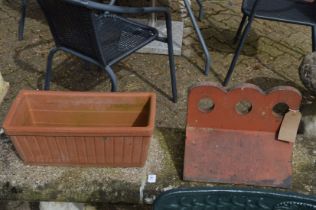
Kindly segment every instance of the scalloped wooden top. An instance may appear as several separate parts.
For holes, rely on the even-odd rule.
[[[283,116],[277,114],[273,112],[273,107],[280,102],[288,105],[289,109],[298,110],[300,106],[302,97],[300,92],[295,88],[288,86],[279,86],[267,91],[263,91],[257,86],[245,83],[228,90],[216,83],[200,83],[190,89],[188,99],[187,127],[193,127],[241,130],[246,130],[274,132],[278,130],[282,121]],[[251,105],[251,110],[245,114],[241,114],[236,111],[236,105],[242,101],[248,101]],[[203,99],[210,99],[213,103],[213,109],[209,111],[201,110],[198,103]]]

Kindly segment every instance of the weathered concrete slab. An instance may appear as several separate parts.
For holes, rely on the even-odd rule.
[[[40,202],[39,209],[42,210],[85,210],[85,208],[84,204],[80,203],[76,203],[60,202]]]
[[[180,129],[175,129],[161,128],[156,130],[150,147],[148,160],[144,168],[97,168],[87,167],[83,168],[77,167],[28,166],[23,163],[16,154],[10,140],[2,135],[0,141],[0,199],[11,200],[24,200],[35,201],[39,200],[54,201],[78,202],[89,203],[93,202],[128,203],[134,204],[143,203],[151,203],[158,194],[166,190],[179,187],[204,186],[212,186],[212,183],[206,183],[188,182],[182,181],[183,154],[184,146],[184,130]],[[312,183],[315,170],[313,165],[316,158],[313,154],[312,142],[309,147],[305,144],[310,141],[299,136],[295,147],[293,159],[293,184],[292,191],[297,191],[309,194],[316,194],[316,187]],[[158,177],[155,183],[148,182],[148,175],[155,174]]]
[[[67,167],[41,166],[36,166],[24,165],[15,152],[10,140],[6,138],[2,134],[0,142],[0,199],[11,200],[36,200],[67,201],[90,202],[117,202],[138,203],[142,202],[143,195],[146,182],[146,178],[152,169],[158,170],[162,170],[163,164],[164,153],[159,147],[158,139],[154,138],[150,147],[150,155],[144,167],[140,168],[119,168]]]
[[[108,202],[127,202],[136,203],[141,202],[144,197],[150,202],[151,194],[144,195],[144,189],[148,186],[156,184],[146,184],[146,178],[148,173],[157,175],[163,166],[161,161],[167,161],[165,156],[167,151],[161,150],[158,138],[154,138],[149,151],[149,159],[144,168],[119,169],[66,167],[68,168],[57,167],[29,166],[23,164],[14,151],[10,141],[2,136],[0,143],[0,199],[10,199],[35,200],[33,199],[46,200],[88,202],[95,202],[99,201]],[[157,183],[162,183],[166,181],[162,176],[158,175]],[[174,173],[174,171],[170,170],[173,166],[168,164],[168,171],[165,173]]]

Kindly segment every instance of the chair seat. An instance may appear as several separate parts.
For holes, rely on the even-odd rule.
[[[265,19],[294,23],[306,25],[316,25],[316,3],[302,0],[261,0],[258,4],[256,12],[254,17]],[[250,15],[250,11],[251,11],[254,0],[243,0],[242,10],[245,15]]]
[[[110,14],[106,15],[102,15],[97,18],[96,25],[98,39],[100,43],[102,49],[101,50],[103,54],[103,58],[107,64],[115,60],[119,60],[126,56],[130,53],[144,46],[153,40],[159,35],[157,29],[141,24],[137,23],[125,18]]]

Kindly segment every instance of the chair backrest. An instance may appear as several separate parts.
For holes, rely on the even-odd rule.
[[[37,0],[41,7],[45,15],[56,44],[59,47],[65,47],[78,52],[94,59],[100,62],[101,57],[98,48],[94,27],[94,19],[96,15],[93,11],[89,9],[79,5],[75,4],[70,1],[60,0]]]
[[[193,188],[189,189],[181,189],[171,190],[163,193],[154,201],[154,210],[179,210],[184,209],[189,210],[220,209],[227,210],[231,209],[238,210],[251,210],[249,209],[258,210],[316,210],[316,197],[309,196],[293,193],[272,191],[260,190],[253,190],[230,188],[198,188],[196,189]]]

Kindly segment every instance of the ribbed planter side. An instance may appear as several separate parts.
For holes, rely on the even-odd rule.
[[[11,139],[16,149],[24,161],[29,164],[50,165],[86,165],[119,167],[138,167],[143,166],[146,160],[148,148],[150,141],[150,137],[96,137],[92,136],[86,137],[70,136],[66,137],[58,136],[45,137],[41,136],[12,136]]]
[[[154,126],[156,107],[156,98],[155,94],[149,93],[102,93],[80,92],[36,91],[21,91],[11,106],[3,125],[5,132],[11,139],[17,150],[21,158],[28,164],[50,165],[69,165],[119,167],[139,167],[144,165],[147,157],[147,153]]]

